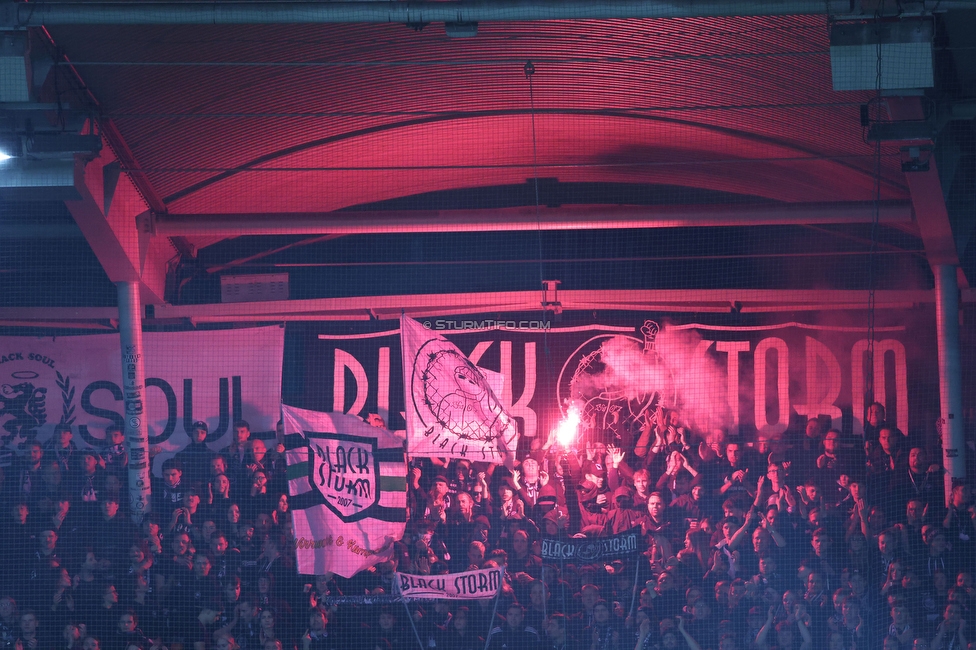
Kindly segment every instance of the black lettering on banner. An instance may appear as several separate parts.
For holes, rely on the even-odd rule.
[[[234,422],[243,418],[242,398],[242,393],[241,376],[232,376],[232,398],[233,416]]]
[[[436,591],[442,593],[446,593],[446,579],[440,578],[427,578],[405,574],[400,574],[400,581],[401,593],[407,593],[412,590],[425,590]]]
[[[588,560],[596,560],[602,558],[615,557],[632,553],[638,552],[640,535],[638,531],[634,529],[608,538],[603,538],[598,541],[594,540],[576,540],[562,541],[555,539],[542,539],[542,559],[552,559],[567,560],[582,557]]]
[[[354,472],[369,474],[369,453],[361,448],[355,448],[356,456],[356,466]]]
[[[343,440],[335,440],[325,444],[312,443],[311,449],[318,461],[315,468],[315,484],[326,499],[327,505],[341,517],[354,516],[366,512],[365,508],[370,507],[378,496],[373,477],[375,460],[373,448],[360,443]]]
[[[46,356],[41,355],[34,353],[28,353],[28,360],[36,361],[51,368],[55,368],[55,364],[54,360]],[[19,360],[23,360],[22,353],[16,353],[16,358]],[[15,355],[11,355],[12,358]]]
[[[123,397],[122,389],[114,382],[102,380],[93,382],[84,389],[81,395],[81,407],[84,412],[95,417],[104,418],[124,429],[125,421],[122,415],[114,411],[97,407],[92,404],[91,399],[94,392],[101,390],[109,390],[116,401],[122,401]],[[104,443],[104,439],[93,436],[85,423],[78,426],[79,433],[84,441],[91,446],[96,447],[100,446]]]
[[[324,461],[323,467],[328,467],[329,475],[328,480],[320,471],[321,485],[328,485],[332,476],[338,474],[370,474],[369,465],[372,461],[369,451],[361,447],[353,447],[347,450],[341,443],[330,453],[329,447],[319,447],[318,449]],[[369,479],[358,479],[365,482],[369,483]],[[337,490],[342,488],[336,487]]]
[[[491,597],[500,589],[501,569],[489,569],[431,577],[397,573],[397,580],[400,594],[407,598],[459,598],[463,599]]]
[[[347,493],[352,496],[357,496],[369,499],[371,492],[371,483],[366,479],[356,479],[355,481],[348,484]]]
[[[167,420],[163,430],[158,436],[150,436],[149,440],[149,444],[158,444],[167,440],[175,430],[177,421],[177,403],[175,391],[165,380],[157,378],[146,378],[146,387],[153,386],[159,388],[163,393],[167,403]]]
[[[208,444],[218,440],[227,433],[231,423],[230,402],[230,385],[227,378],[220,378],[218,382],[218,402],[219,420],[217,426],[210,430],[207,437]],[[191,432],[193,423],[196,419],[193,414],[193,379],[183,379],[183,386],[184,405],[183,420],[184,431],[188,434]],[[240,416],[235,416],[235,419],[240,419]],[[211,414],[205,414],[205,418]],[[239,389],[239,384],[235,385]]]

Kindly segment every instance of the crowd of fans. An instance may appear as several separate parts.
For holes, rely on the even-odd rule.
[[[108,429],[105,450],[76,449],[69,427],[60,426],[47,444],[28,443],[15,463],[4,469],[3,498],[8,505],[0,558],[0,647],[31,649],[258,649],[403,650],[420,647],[465,650],[644,650],[668,648],[735,650],[966,650],[973,623],[976,517],[967,485],[954,485],[947,506],[940,455],[886,423],[881,404],[869,407],[863,439],[845,436],[812,418],[804,430],[746,442],[717,431],[701,432],[684,428],[679,413],[658,409],[636,424],[633,430],[587,431],[576,450],[557,445],[554,436],[529,440],[515,469],[457,459],[410,459],[407,530],[390,559],[347,580],[333,575],[301,576],[295,570],[283,446],[251,436],[247,422],[236,422],[232,444],[216,452],[207,445],[207,424],[195,422],[191,445],[162,464],[162,478],[153,487],[153,513],[136,526],[121,503],[127,460],[119,429]],[[504,565],[503,590],[497,598],[472,601],[368,602],[395,593],[394,573],[440,574]],[[637,528],[642,537],[641,553],[594,563],[542,560],[541,540],[610,536]]]

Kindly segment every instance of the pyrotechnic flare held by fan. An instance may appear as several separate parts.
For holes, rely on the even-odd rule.
[[[556,440],[559,445],[564,448],[570,448],[575,442],[577,438],[581,420],[579,408],[574,404],[569,408],[565,417],[557,424],[556,431]]]

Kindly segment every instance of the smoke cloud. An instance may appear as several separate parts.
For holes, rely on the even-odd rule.
[[[665,325],[657,337],[656,348],[658,354],[669,369],[678,410],[683,421],[699,432],[706,432],[715,428],[729,428],[733,422],[732,413],[727,401],[727,387],[728,381],[726,368],[711,355],[706,352],[706,345],[700,335],[692,330],[676,330]]]
[[[574,398],[585,401],[600,396],[609,400],[626,401],[631,415],[637,416],[657,398],[665,407],[678,410],[682,423],[701,433],[713,428],[729,426],[733,420],[727,402],[727,371],[708,353],[701,337],[694,331],[673,329],[665,325],[658,334],[653,350],[645,352],[643,344],[631,337],[617,336],[605,341],[585,372],[577,374],[572,385]]]

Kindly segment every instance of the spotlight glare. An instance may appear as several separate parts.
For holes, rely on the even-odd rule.
[[[5,161],[11,158],[12,156],[2,151],[0,151],[0,162]]]
[[[578,409],[575,405],[570,407],[565,418],[559,422],[556,428],[556,438],[559,445],[567,448],[573,444],[577,437],[580,420],[580,414]]]

